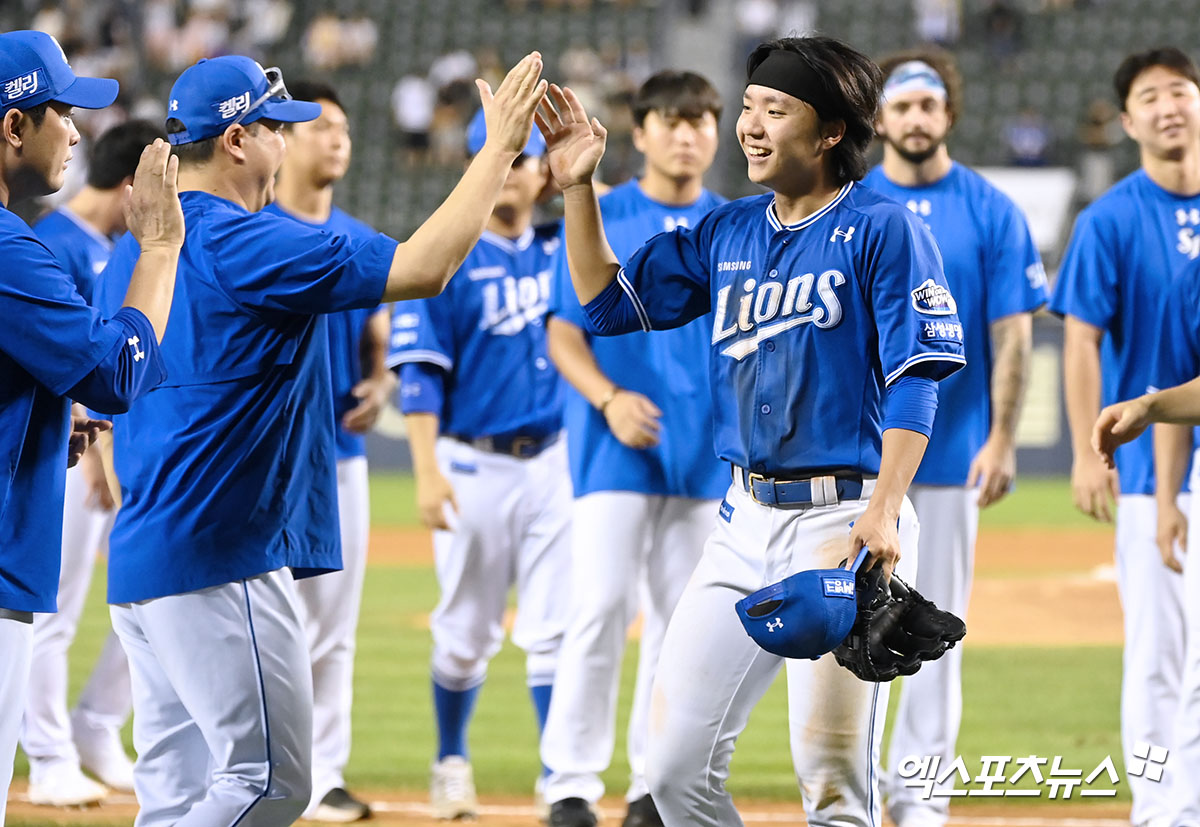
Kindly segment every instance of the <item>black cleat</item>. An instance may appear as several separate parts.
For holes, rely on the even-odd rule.
[[[622,827],[664,827],[664,824],[650,795],[649,794],[629,803],[628,810],[625,818]]]
[[[372,814],[369,806],[349,793],[346,789],[339,787],[331,790],[324,796],[315,810],[308,820],[331,823],[348,823],[370,818]]]
[[[555,802],[551,804],[548,822],[549,827],[596,827],[597,819],[589,804],[583,798],[572,797]]]

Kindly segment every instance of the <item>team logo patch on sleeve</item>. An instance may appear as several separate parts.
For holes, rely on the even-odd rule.
[[[954,315],[957,311],[956,303],[948,288],[936,283],[932,278],[925,280],[922,284],[911,292],[913,306],[916,311],[928,315],[943,316]]]

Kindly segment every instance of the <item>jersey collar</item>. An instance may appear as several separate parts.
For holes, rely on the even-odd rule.
[[[98,231],[68,207],[64,205],[58,208],[62,215],[73,223],[81,230],[107,249],[111,250],[114,246],[113,240]]]
[[[486,229],[481,235],[481,240],[486,241],[502,249],[511,253],[523,252],[532,244],[535,234],[533,228],[529,226],[524,233],[516,239],[509,239]]]
[[[786,231],[792,232],[801,230],[811,225],[830,212],[844,199],[854,185],[853,181],[846,183],[831,201],[813,213],[796,223],[788,225],[782,224],[778,219],[775,208],[775,198],[771,199],[766,208],[767,220],[775,232]]]

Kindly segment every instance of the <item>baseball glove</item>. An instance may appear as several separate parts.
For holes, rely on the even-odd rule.
[[[900,675],[910,675],[918,671],[923,662],[937,659],[966,635],[965,623],[952,613],[941,610],[893,574],[889,585],[885,582],[881,565],[867,572],[858,571],[857,579],[858,611],[850,634],[833,652],[838,663],[862,680],[870,682],[888,682]]]

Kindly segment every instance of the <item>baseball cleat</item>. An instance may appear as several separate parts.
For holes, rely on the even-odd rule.
[[[134,791],[133,763],[125,752],[118,730],[111,728],[93,726],[86,722],[76,709],[71,715],[73,739],[80,758],[81,767],[90,773],[111,789],[124,792]]]
[[[431,802],[434,816],[439,819],[449,820],[456,819],[475,819],[479,813],[471,765],[463,756],[448,756],[433,765],[431,783]]]
[[[371,818],[372,812],[367,803],[358,799],[343,788],[337,787],[329,791],[321,800],[312,813],[305,816],[305,820],[330,823],[348,823]]]
[[[108,788],[88,778],[77,767],[69,766],[54,770],[35,780],[31,779],[28,791],[29,800],[32,804],[63,807],[84,806],[98,804],[108,796]]]
[[[630,803],[622,827],[665,827],[650,794],[646,794]]]
[[[588,802],[581,798],[571,797],[553,803],[550,808],[548,823],[549,827],[597,827],[597,818]]]

